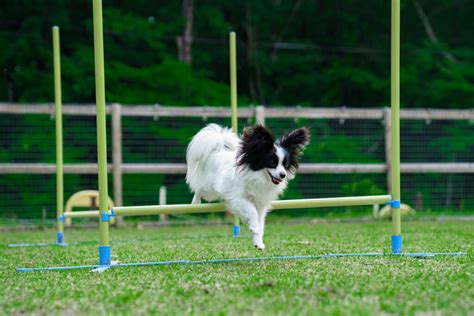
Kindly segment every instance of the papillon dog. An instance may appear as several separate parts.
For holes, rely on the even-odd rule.
[[[241,139],[230,129],[214,124],[209,124],[197,133],[192,139],[187,148],[187,168],[186,181],[194,195],[192,203],[197,205],[203,199],[209,202],[216,201],[222,201],[230,212],[240,217],[243,222],[247,224],[252,234],[253,246],[262,251],[265,247],[263,240],[265,218],[271,204],[286,188],[289,180],[294,178],[302,151],[309,142],[309,129],[305,127],[293,130],[276,140],[270,131],[262,125],[255,125],[244,128]]]

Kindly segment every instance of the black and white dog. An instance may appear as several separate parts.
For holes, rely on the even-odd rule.
[[[193,204],[200,203],[202,198],[209,202],[214,201],[223,201],[229,210],[240,217],[248,226],[253,235],[253,245],[262,251],[265,247],[263,240],[265,217],[271,202],[277,198],[286,188],[289,179],[293,179],[298,166],[298,162],[302,151],[309,142],[309,130],[305,127],[294,130],[284,135],[277,142],[270,131],[261,125],[256,125],[245,128],[240,139],[232,130],[213,124],[209,124],[194,136],[187,149],[187,170],[186,181],[194,193]]]

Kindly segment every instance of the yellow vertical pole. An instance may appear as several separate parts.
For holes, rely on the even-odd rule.
[[[230,61],[230,94],[231,116],[231,125],[234,132],[238,134],[238,124],[237,101],[237,72],[236,49],[236,36],[235,32],[230,32],[229,37]],[[234,219],[233,236],[237,238],[240,234],[240,224],[238,216],[234,215]]]
[[[400,189],[400,105],[400,0],[392,0],[391,15],[391,126],[392,130],[391,135],[391,184],[391,193],[393,201],[391,202],[392,214],[392,253],[400,253],[402,249],[401,222],[400,209],[400,200],[401,196]]]
[[[64,210],[64,193],[63,160],[63,142],[62,119],[62,107],[61,84],[60,48],[60,44],[59,27],[55,25],[52,29],[53,45],[53,56],[54,78],[55,115],[56,153],[56,200],[57,222],[57,232],[56,234],[57,244],[61,245],[64,244],[64,218],[63,214]]]
[[[106,125],[105,90],[104,59],[103,34],[102,7],[102,0],[93,0],[93,18],[94,40],[95,73],[96,89],[97,126],[98,169],[99,194],[100,228],[100,232],[99,261],[100,265],[110,265],[109,227],[108,206],[107,160]]]
[[[231,109],[231,126],[234,132],[238,134],[238,124],[237,101],[237,71],[236,66],[237,68],[236,55],[236,32],[231,32],[229,37],[230,49],[230,89],[231,97],[230,101]]]

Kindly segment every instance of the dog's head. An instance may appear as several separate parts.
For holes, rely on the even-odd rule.
[[[286,178],[292,179],[298,167],[300,157],[304,148],[309,142],[309,129],[305,127],[294,130],[284,135],[277,141],[268,129],[260,125],[253,125],[244,129],[242,137],[242,142],[237,157],[237,166],[247,166],[254,171],[265,170],[268,174],[269,178],[276,186]]]

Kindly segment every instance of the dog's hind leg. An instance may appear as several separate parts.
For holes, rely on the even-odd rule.
[[[195,193],[193,198],[191,204],[201,204],[201,196],[197,193]]]

